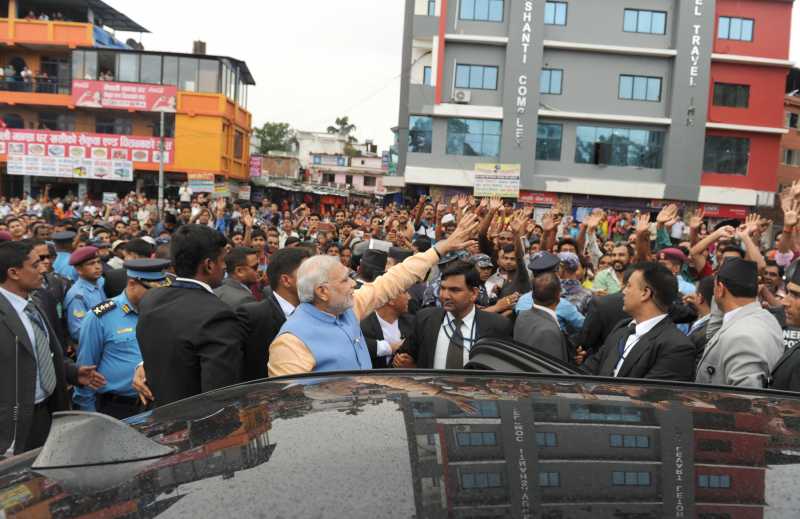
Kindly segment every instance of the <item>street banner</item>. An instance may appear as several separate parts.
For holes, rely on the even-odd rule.
[[[118,202],[118,197],[117,193],[113,192],[104,192],[102,198],[103,204],[105,204],[112,205]]]
[[[72,103],[76,106],[83,107],[160,112],[175,113],[177,102],[177,87],[168,85],[158,85],[87,80],[72,80]]]
[[[250,162],[250,178],[260,178],[262,175],[263,157],[259,155],[251,155]]]
[[[230,196],[230,188],[226,182],[223,182],[214,184],[213,197],[216,198],[226,198]]]
[[[521,164],[475,164],[474,196],[481,197],[499,196],[503,198],[519,198],[520,188]]]
[[[154,137],[107,134],[97,134],[82,132],[68,132],[41,130],[3,129],[0,132],[0,155],[4,154],[58,159],[120,161],[126,161],[158,165],[160,159],[159,138]],[[169,138],[165,140],[165,163],[171,163],[174,155],[174,140]]]
[[[194,193],[213,193],[215,185],[214,183],[215,179],[215,175],[212,173],[188,173],[188,185]]]
[[[536,205],[557,206],[559,202],[558,195],[555,193],[541,192],[525,191],[521,191],[519,197],[519,202]]]
[[[240,184],[238,194],[238,200],[251,200],[251,186],[248,184]]]
[[[133,163],[125,160],[87,159],[57,158],[52,157],[8,154],[7,172],[9,175],[30,176],[30,177],[39,176],[63,178],[73,178],[81,180],[101,180],[124,181],[129,182],[133,181]]]

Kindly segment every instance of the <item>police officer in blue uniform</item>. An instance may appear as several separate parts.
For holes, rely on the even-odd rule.
[[[96,392],[87,387],[76,388],[73,400],[77,408],[87,411],[97,411],[121,419],[138,414],[141,410],[136,392],[132,387],[132,379],[135,367],[143,361],[136,335],[136,328],[138,321],[138,305],[148,290],[169,285],[170,281],[165,271],[170,264],[170,260],[156,259],[138,259],[125,262],[123,267],[127,273],[127,287],[121,294],[92,308],[81,326],[78,363],[91,362],[106,379],[108,383]]]
[[[53,263],[53,270],[62,277],[73,283],[78,280],[78,274],[74,267],[70,265],[69,261],[72,250],[72,244],[75,237],[76,233],[72,231],[64,231],[52,234],[51,237],[55,244],[57,250],[55,259]]]
[[[79,339],[81,323],[91,309],[105,300],[104,283],[101,260],[98,255],[98,248],[87,246],[78,249],[70,255],[70,265],[74,267],[78,273],[78,279],[66,294],[65,303],[67,311],[67,321],[70,338],[77,343]]]

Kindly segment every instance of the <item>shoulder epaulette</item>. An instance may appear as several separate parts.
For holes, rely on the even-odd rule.
[[[98,317],[100,317],[117,307],[116,304],[113,300],[108,300],[92,308],[92,312]]]

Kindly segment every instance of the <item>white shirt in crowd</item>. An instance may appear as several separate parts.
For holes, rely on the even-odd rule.
[[[445,369],[450,341],[452,334],[452,324],[454,317],[451,313],[447,312],[441,327],[437,338],[433,369]],[[476,313],[474,304],[472,310],[463,318],[461,326],[461,333],[464,338],[463,361],[462,365],[468,362],[471,347],[475,338],[473,335],[474,330],[473,325]]]
[[[402,335],[399,326],[399,319],[392,323],[384,320],[376,313],[376,316],[380,325],[384,339],[377,342],[376,352],[378,357],[390,357],[393,353],[391,346],[394,343],[398,343],[402,341]]]
[[[291,314],[293,313],[296,307],[292,304],[280,296],[278,293],[273,291],[273,295],[274,295],[278,303],[286,318],[288,319]]]

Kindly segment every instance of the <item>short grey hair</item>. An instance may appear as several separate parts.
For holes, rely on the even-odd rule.
[[[331,271],[337,266],[341,265],[339,258],[334,256],[320,255],[316,255],[308,259],[301,264],[297,272],[297,291],[300,302],[307,303],[313,303],[315,296],[315,292],[316,288],[329,281]]]

